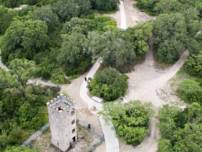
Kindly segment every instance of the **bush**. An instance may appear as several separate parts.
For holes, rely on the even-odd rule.
[[[102,11],[113,11],[118,9],[118,6],[119,0],[91,0],[92,5],[93,9],[94,9]]]
[[[36,152],[38,151],[27,147],[10,147],[6,149],[5,152]]]
[[[199,51],[201,52],[197,55],[191,55],[185,65],[185,70],[190,74],[194,76],[196,76],[200,78],[202,78],[202,51]]]
[[[91,7],[90,2],[89,0],[61,0],[57,1],[53,6],[53,9],[56,14],[57,14],[61,21],[66,22],[64,21],[68,21],[73,17],[78,17],[86,15],[89,13]]]
[[[112,68],[106,68],[100,71],[96,74],[94,79],[89,83],[89,88],[92,95],[97,96],[98,96],[105,99],[107,101],[111,101],[116,99],[119,97],[124,95],[126,91],[128,86],[127,81],[127,76],[124,75],[120,73],[116,70]]]
[[[180,98],[181,98],[186,102],[191,103],[195,102],[202,103],[202,86],[201,88],[200,83],[194,80],[186,80],[184,81],[180,84],[180,85],[178,89],[178,91]]]
[[[5,34],[2,39],[2,60],[6,62],[11,60],[17,57],[22,58],[33,59],[36,54],[45,51],[49,44],[49,38],[47,34],[48,33],[48,29],[46,23],[38,20],[35,21],[31,20],[21,21],[23,20],[15,20],[10,26],[5,33]]]
[[[69,80],[67,79],[65,74],[62,69],[55,69],[51,74],[51,81],[54,83],[58,84],[62,84],[69,83]]]
[[[57,61],[62,67],[67,74],[71,75],[84,73],[91,65],[91,53],[88,48],[88,40],[85,35],[77,33],[72,33],[70,34],[64,34],[63,39],[62,46],[59,51],[57,57]]]
[[[201,121],[202,119],[202,108],[200,104],[194,103],[193,104],[189,106],[183,110],[176,107],[174,107],[164,106],[160,111],[160,126],[159,124],[161,135],[161,139],[160,139],[158,152],[197,152],[201,151],[202,141],[201,135],[202,135]]]
[[[128,144],[137,145],[141,143],[149,132],[148,128],[149,126],[149,120],[150,108],[149,110],[148,106],[142,105],[137,101],[133,101],[129,103],[123,105],[119,103],[109,104],[106,105],[105,108],[104,114],[111,119],[114,126],[119,137],[120,137]]]
[[[10,25],[12,21],[14,16],[15,16],[14,11],[10,11],[10,10],[2,6],[0,6],[0,34],[3,34]]]
[[[185,42],[187,35],[186,36],[187,30],[185,21],[185,17],[182,14],[178,13],[174,13],[176,14],[164,14],[159,16],[154,22],[153,30],[154,44],[156,52],[156,56],[159,61],[162,62],[170,64],[173,63],[178,60],[182,51],[184,51],[184,50],[186,46]]]

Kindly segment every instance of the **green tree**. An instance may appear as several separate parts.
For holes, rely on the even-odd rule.
[[[20,83],[25,85],[28,79],[30,79],[33,75],[34,77],[36,70],[37,72],[37,66],[36,68],[35,62],[27,60],[28,59],[16,59],[12,60],[9,64],[9,69],[10,69],[12,74],[16,75],[17,78]]]
[[[14,16],[14,12],[9,10],[9,9],[6,8],[2,6],[0,6],[0,34],[4,34],[4,33],[6,30],[10,25],[12,21]]]
[[[51,6],[45,6],[38,8],[33,11],[32,14],[33,19],[37,20],[41,20],[45,22],[46,22],[47,26],[48,24],[48,29],[49,33],[51,33],[55,31],[55,30],[59,28],[60,23],[59,22],[58,16],[53,12]]]
[[[89,88],[92,95],[97,96],[98,96],[105,99],[107,101],[111,101],[116,99],[119,97],[124,95],[126,91],[128,86],[127,81],[127,76],[124,75],[120,73],[116,70],[112,68],[107,68],[103,70],[98,72],[95,76],[95,77],[89,84]]]
[[[105,116],[110,118],[111,119],[114,126],[119,137],[120,137],[128,144],[137,145],[141,143],[149,132],[148,128],[149,126],[149,116],[151,113],[151,109],[148,108],[148,105],[143,105],[138,101],[133,101],[131,102],[126,104],[116,103],[110,104],[106,104],[104,110],[104,114]]]
[[[82,0],[60,0],[58,1],[54,4],[53,8],[56,14],[59,16],[60,20],[64,22],[64,21],[68,21],[73,17],[77,17],[85,15],[89,13],[90,7],[91,7],[90,2],[89,0],[84,1]]]
[[[67,74],[76,74],[85,72],[89,67],[91,64],[91,53],[88,48],[88,41],[85,35],[77,33],[72,33],[69,35],[70,34],[65,34],[63,37],[63,41],[62,46],[58,52],[57,61],[63,68]]]
[[[118,8],[119,1],[117,0],[91,0],[92,6],[93,8],[101,11],[111,11],[119,9]]]
[[[202,77],[202,51],[200,51],[200,53],[196,55],[191,55],[188,59],[188,60],[185,65],[185,70],[190,74],[196,76],[200,78]]]
[[[202,150],[202,137],[201,139],[202,131],[202,127],[201,129],[202,121],[202,108],[200,104],[194,103],[183,110],[176,107],[164,106],[160,111],[160,123],[161,139],[160,139],[158,152],[181,152],[179,151],[188,152],[197,152]]]
[[[164,14],[159,16],[154,23],[153,33],[155,49],[156,49],[156,55],[157,59],[161,62],[170,63],[168,64],[173,63],[178,60],[182,51],[184,51],[186,46],[186,37],[187,29],[186,25],[185,18],[182,14],[176,13],[174,14]]]
[[[128,36],[127,36],[129,40],[130,40],[133,45],[134,52],[136,53],[137,57],[142,57],[148,52],[149,48],[149,44],[151,40],[152,36],[152,30],[153,28],[152,23],[148,22],[148,23],[141,24],[137,26],[127,29],[126,34],[128,34]]]
[[[180,4],[179,0],[161,0],[156,4],[156,8],[155,8],[156,10],[159,14],[164,13],[168,13],[173,12],[171,13],[178,12],[182,9],[181,6],[181,2]]]
[[[133,48],[133,45],[129,39],[124,31],[120,31],[116,30],[118,31],[108,31],[101,35],[94,33],[90,35],[91,37],[92,38],[88,38],[91,40],[90,45],[93,53],[94,51],[94,56],[98,56],[99,55],[103,57],[103,64],[106,66],[110,66],[119,70],[120,71],[125,72],[129,70],[134,65],[136,57],[136,53]]]
[[[16,7],[23,1],[21,0],[0,0],[0,4],[1,4],[7,7]]]
[[[40,21],[27,20],[25,21],[15,20],[17,21],[12,22],[11,26],[8,29],[3,37],[2,42],[2,60],[6,62],[11,60],[17,57],[22,58],[33,59],[33,58],[37,53],[44,52],[48,46],[48,43],[49,39],[47,34],[48,28],[47,30],[47,26],[44,22]]]
[[[178,89],[179,96],[186,102],[191,103],[196,102],[201,103],[202,99],[202,86],[201,88],[200,83],[194,80],[191,80],[187,79],[189,80],[184,80],[180,85]]]

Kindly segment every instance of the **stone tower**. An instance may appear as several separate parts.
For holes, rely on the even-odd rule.
[[[61,95],[47,103],[48,109],[49,120],[51,135],[51,141],[54,146],[58,148],[62,151],[64,152],[68,150],[72,144],[76,141],[77,137],[76,132],[76,115],[75,110],[72,103],[70,99],[65,96]]]

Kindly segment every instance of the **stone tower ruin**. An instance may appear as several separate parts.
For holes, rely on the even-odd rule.
[[[72,144],[76,141],[77,137],[76,130],[76,115],[75,110],[71,101],[68,97],[61,95],[47,103],[48,110],[49,120],[51,135],[51,143],[56,147],[62,151],[64,152],[68,150]]]

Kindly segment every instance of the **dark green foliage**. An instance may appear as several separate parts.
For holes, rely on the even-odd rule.
[[[2,42],[2,60],[6,62],[11,60],[17,57],[20,58],[25,57],[23,58],[32,59],[37,53],[44,52],[48,46],[48,43],[49,39],[47,34],[48,30],[47,26],[44,22],[40,21],[27,20],[25,21],[15,20],[17,21],[12,22],[11,26],[8,29],[3,37]]]
[[[200,0],[191,0],[193,1],[187,0],[136,0],[137,2],[137,7],[138,7],[143,10],[144,10],[149,13],[153,15],[161,14],[162,13],[166,13],[181,12],[186,11],[188,9],[192,8],[196,8],[199,13],[200,17],[201,15],[202,5],[202,1]]]
[[[129,70],[131,65],[132,66],[135,64],[136,54],[133,49],[133,45],[130,41],[129,39],[125,39],[127,38],[125,32],[121,31],[108,31],[101,35],[96,33],[91,33],[91,35],[89,36],[91,40],[90,42],[91,44],[90,45],[94,53],[94,56],[102,56],[103,58],[103,64],[106,66],[110,66],[115,68],[119,70],[124,72]]]
[[[149,48],[149,44],[151,40],[152,36],[152,30],[153,28],[152,23],[148,22],[148,23],[141,24],[132,28],[127,29],[126,33],[128,34],[128,38],[131,42],[133,44],[133,48],[137,56],[138,57],[142,57],[148,52]]]
[[[151,111],[148,107],[147,105],[142,105],[138,102],[140,101],[132,101],[132,102],[125,104],[118,103],[108,104],[106,105],[104,111],[105,109],[104,114],[111,119],[114,126],[118,135],[119,136],[128,144],[137,145],[141,143],[149,132],[148,128],[149,126],[149,115]]]
[[[50,100],[57,91],[57,90],[54,91],[50,89],[46,88],[42,88],[30,85],[26,85],[27,80],[33,75],[36,69],[34,62],[23,59],[16,59],[11,62],[9,66],[10,70],[6,71],[0,69],[0,128],[0,151],[2,151],[6,146],[11,145],[21,144],[30,134],[32,132],[37,129],[43,125],[47,122],[46,102]]]
[[[114,31],[110,31],[105,33],[104,34],[101,38],[101,40],[98,44],[102,53],[103,57],[103,64],[109,66],[111,66],[123,72],[128,71],[130,68],[130,66],[133,66],[135,62],[136,57],[136,53],[133,48],[133,45],[125,33],[121,31],[117,31],[113,32]],[[98,50],[96,49],[96,51],[100,51]]]
[[[103,58],[103,64],[106,66],[110,66],[115,68],[122,72],[126,72],[131,70],[136,62],[141,58],[144,57],[144,56],[149,49],[149,43],[152,33],[152,24],[148,23],[149,24],[144,24],[141,26],[134,27],[127,30],[126,31],[118,30],[109,31],[102,34],[92,33],[89,36],[90,42],[90,46],[95,57],[96,56],[102,56]]]
[[[91,0],[92,5],[93,9],[99,10],[102,11],[113,11],[118,9],[119,0]]]
[[[137,2],[137,4],[136,4],[138,8],[139,8],[146,11],[147,12],[153,15],[156,14],[156,10],[155,9],[156,5],[159,0],[136,0]]]
[[[190,74],[197,77],[202,78],[202,51],[200,51],[200,53],[196,55],[191,55],[188,59],[185,65],[185,70]]]
[[[51,33],[55,31],[55,30],[59,28],[59,21],[58,17],[52,10],[51,6],[45,6],[38,8],[33,11],[31,16],[32,16],[33,19],[37,20],[41,20],[45,22],[46,22],[47,26],[48,24],[48,29],[49,33]]]
[[[86,18],[81,18],[75,17],[70,20],[70,21],[65,23],[63,28],[63,32],[66,33],[70,33],[75,32],[82,33],[86,35],[89,33],[87,32],[93,31],[104,32],[108,30],[115,29],[116,27],[116,22],[112,20],[108,17],[99,16],[95,15],[93,15]]]
[[[89,12],[91,7],[90,2],[89,0],[60,0],[58,1],[54,4],[53,8],[56,14],[59,16],[60,20],[64,22],[64,21],[68,21],[73,17],[77,17],[87,15]]]
[[[63,35],[63,41],[62,46],[58,52],[57,61],[63,68],[67,74],[77,74],[85,72],[90,66],[91,64],[91,53],[88,48],[88,41],[85,35],[77,33],[71,33],[70,35],[68,34]]]
[[[180,97],[186,102],[191,103],[195,102],[202,103],[202,86],[201,88],[200,83],[194,80],[185,80],[179,85],[178,92]]]
[[[0,0],[0,4],[5,6],[8,7],[16,7],[23,1],[21,0]]]
[[[154,23],[153,31],[154,43],[156,52],[156,56],[159,61],[162,62],[169,63],[173,63],[178,60],[179,57],[182,51],[184,51],[185,47],[185,42],[187,30],[186,27],[185,19],[183,15],[177,13],[175,14],[164,14],[159,16]]]
[[[94,79],[89,83],[89,88],[92,95],[101,97],[102,98],[107,101],[111,101],[116,99],[119,97],[124,95],[126,91],[128,86],[127,81],[127,76],[124,75],[120,73],[116,70],[112,68],[106,68],[100,71],[96,74]]]
[[[15,16],[13,11],[9,11],[8,9],[2,6],[0,6],[0,34],[3,34],[10,25],[12,21],[14,16]]]
[[[159,148],[158,152],[197,152],[202,151],[202,121],[202,107],[198,104],[194,103],[186,108],[186,109],[182,110],[175,107],[171,107],[167,106],[163,107],[160,111],[160,123],[161,139],[159,144]]]

